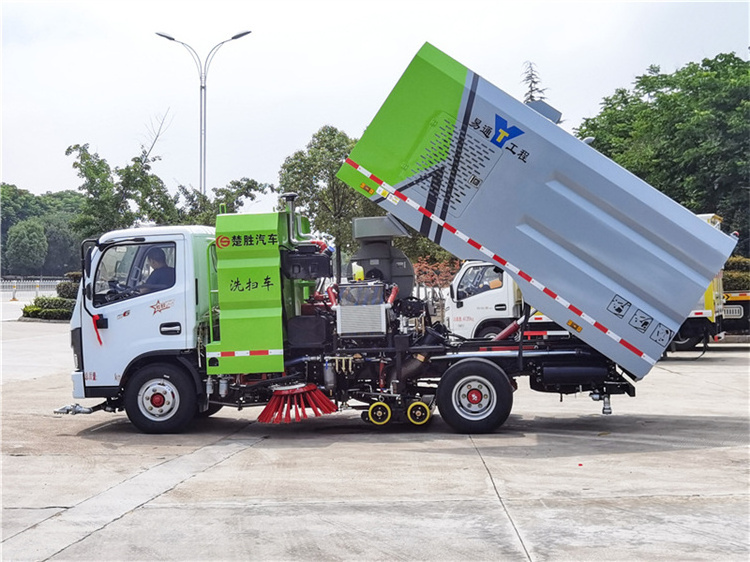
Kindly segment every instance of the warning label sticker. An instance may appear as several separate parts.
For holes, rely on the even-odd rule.
[[[619,318],[623,318],[631,306],[631,303],[624,298],[616,294],[608,306],[607,310]]]
[[[653,317],[652,317],[643,311],[638,309],[628,323],[634,328],[644,334],[653,321]]]
[[[672,340],[674,333],[672,330],[660,323],[659,323],[651,335],[651,339],[656,342],[663,347],[666,347],[668,343]]]

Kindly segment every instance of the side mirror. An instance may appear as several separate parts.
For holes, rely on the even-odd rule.
[[[81,263],[83,275],[86,277],[89,277],[91,272],[91,258],[93,249],[97,244],[97,239],[86,239],[81,242]]]
[[[463,306],[462,298],[466,297],[464,296],[463,291],[459,291],[457,295],[452,284],[449,287],[451,300],[455,303],[457,309]]]
[[[93,247],[89,247],[86,251],[84,261],[84,270],[87,279],[91,276],[91,269],[92,255]]]

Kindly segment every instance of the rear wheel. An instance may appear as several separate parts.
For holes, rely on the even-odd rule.
[[[467,359],[454,364],[442,376],[437,392],[437,404],[442,418],[455,430],[461,433],[485,433],[490,432],[502,425],[508,419],[513,403],[513,390],[506,374],[496,365],[486,359]]]
[[[674,338],[672,343],[673,343],[677,351],[689,351],[693,349],[703,340],[703,336],[697,336],[689,337],[683,336],[678,332]]]
[[[175,433],[183,431],[195,416],[197,411],[197,398],[193,383],[185,372],[175,366],[167,364],[153,364],[142,368],[135,372],[128,382],[125,389],[125,410],[131,422],[141,431],[147,433]]]

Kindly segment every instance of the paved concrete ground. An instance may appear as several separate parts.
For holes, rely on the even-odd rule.
[[[2,341],[2,560],[538,560],[747,560],[750,553],[748,389],[750,346],[746,344],[714,345],[704,357],[692,361],[699,353],[681,353],[659,364],[638,387],[638,398],[613,397],[614,416],[601,416],[601,406],[584,396],[560,398],[530,391],[522,379],[510,420],[495,435],[456,435],[438,418],[423,431],[399,426],[376,432],[351,411],[287,426],[265,426],[254,422],[259,410],[225,411],[195,425],[192,432],[172,437],[137,434],[123,413],[56,417],[51,410],[72,401],[67,325],[8,321],[3,303]]]

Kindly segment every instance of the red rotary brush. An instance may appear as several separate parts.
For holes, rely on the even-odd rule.
[[[289,423],[293,421],[300,421],[308,416],[305,409],[310,408],[316,417],[338,411],[336,405],[313,383],[306,384],[302,383],[295,385],[275,388],[272,396],[267,405],[258,417],[259,423]],[[292,420],[292,410],[294,410],[294,420]]]

